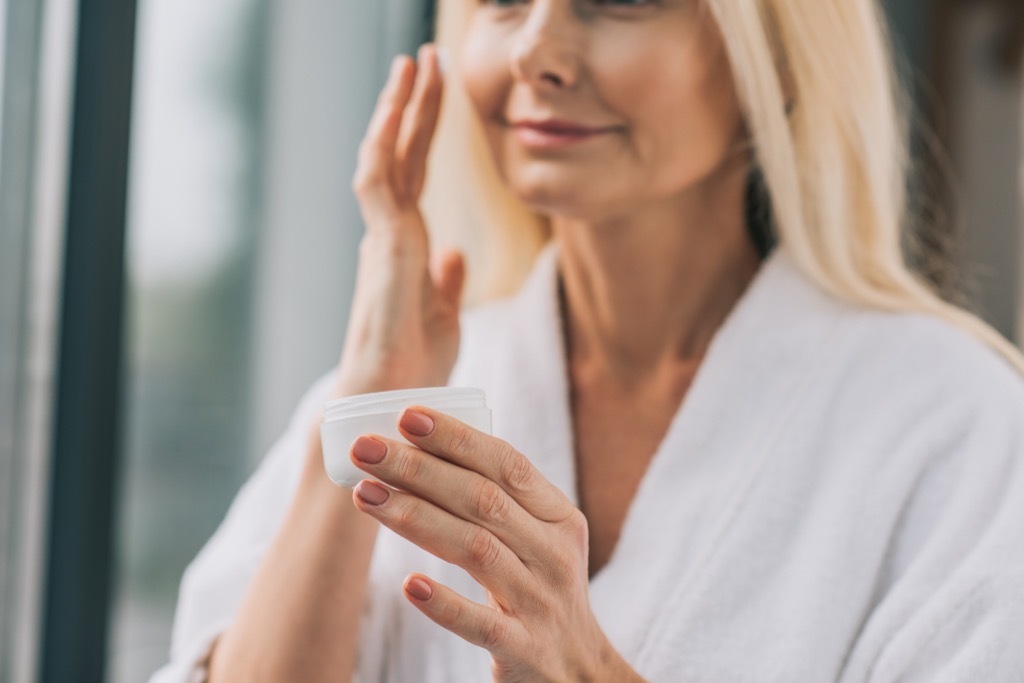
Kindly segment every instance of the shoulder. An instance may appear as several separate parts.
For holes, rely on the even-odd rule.
[[[1016,512],[1024,498],[1024,379],[1003,357],[968,332],[944,320],[927,315],[863,310],[849,313],[840,324],[843,351],[835,351],[835,374],[830,380],[831,402],[819,428],[820,445],[832,451],[838,473],[861,472],[865,503],[877,513],[892,511],[895,537],[890,562],[894,572],[917,556],[932,557],[920,573],[930,581],[947,568],[944,549],[955,548],[961,557],[975,549],[977,540],[988,532],[1004,541],[1024,529]],[[1009,558],[993,550],[980,567],[998,566]],[[1024,560],[1018,553],[1013,562]]]
[[[1003,680],[1007,663],[1018,667],[1022,659],[1003,637],[1005,629],[1024,615],[1021,589],[1024,579],[1024,547],[1018,542],[1024,532],[1024,379],[1002,356],[969,333],[951,323],[928,315],[863,312],[850,316],[852,362],[844,372],[847,388],[864,407],[858,414],[873,421],[859,429],[881,436],[871,438],[871,450],[844,450],[845,456],[860,457],[871,474],[863,493],[864,524],[873,530],[884,529],[885,547],[878,585],[885,587],[863,640],[878,648],[872,663],[879,681],[901,679],[911,670],[955,672],[961,663],[976,667],[976,675],[951,675],[957,680]],[[960,648],[956,661],[946,655],[966,638],[972,641],[972,648]]]
[[[957,419],[973,422],[997,423],[1020,432],[1024,425],[1024,376],[994,349],[955,324],[931,315],[914,313],[895,313],[851,308],[840,319],[842,350],[836,352],[837,389],[850,394],[882,413],[918,414],[927,421]]]
[[[831,464],[829,477],[853,476],[863,485],[864,498],[880,509],[892,504],[903,509],[904,526],[915,539],[954,509],[962,521],[971,520],[973,533],[989,524],[1003,502],[1024,495],[1024,381],[1006,360],[983,342],[953,324],[929,315],[851,309],[840,318],[834,349],[828,351],[833,361],[823,369],[822,389],[808,409],[819,421],[808,426],[821,455]]]

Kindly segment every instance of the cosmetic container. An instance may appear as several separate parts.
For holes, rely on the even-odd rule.
[[[433,409],[451,416],[482,432],[491,434],[491,411],[487,408],[485,394],[482,389],[457,387],[433,387],[362,394],[343,398],[327,404],[320,430],[325,470],[332,481],[339,486],[353,487],[362,479],[376,479],[353,464],[350,453],[353,442],[361,435],[375,434],[392,439],[409,442],[398,431],[398,418],[406,407],[419,405]]]

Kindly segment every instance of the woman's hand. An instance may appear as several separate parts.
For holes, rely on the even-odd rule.
[[[428,234],[418,204],[425,180],[428,154],[440,111],[443,81],[435,47],[423,46],[416,62],[405,56],[396,58],[361,147],[353,185],[367,229],[361,242],[355,290],[339,374],[338,394],[346,394],[446,384],[458,352],[460,300],[465,268],[458,252],[440,254],[431,264]]]
[[[353,462],[395,489],[364,479],[352,496],[357,508],[437,557],[465,568],[489,593],[489,607],[474,602],[420,574],[409,575],[403,584],[407,598],[434,622],[491,653],[495,681],[621,681],[640,680],[609,644],[590,608],[588,592],[588,527],[585,517],[555,486],[541,476],[529,460],[505,442],[474,429],[448,415],[417,406],[406,410],[399,421],[402,434],[415,446],[377,436],[360,436],[352,446]]]

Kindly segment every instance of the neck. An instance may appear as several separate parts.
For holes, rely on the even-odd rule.
[[[761,260],[746,231],[744,212],[745,172],[721,180],[715,188],[630,212],[625,216],[601,220],[554,219],[552,223],[560,255],[561,288],[570,366],[590,377],[599,376],[626,387],[635,386],[667,368],[678,369],[695,368],[717,331],[758,270]]]

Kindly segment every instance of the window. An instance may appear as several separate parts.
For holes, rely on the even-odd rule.
[[[182,572],[220,522],[237,490],[282,430],[301,393],[334,364],[340,352],[355,263],[355,243],[363,229],[349,188],[358,145],[393,52],[413,49],[424,36],[426,9],[422,1],[382,2],[271,3],[266,0],[228,0],[224,2],[140,0],[137,27],[126,250],[125,369],[122,422],[124,452],[118,513],[112,629],[108,649],[108,672],[115,683],[144,681],[167,657],[173,611]]]
[[[184,567],[213,531],[248,471],[250,440],[249,384],[254,256],[259,237],[260,148],[266,8],[260,0],[143,2],[139,3],[127,221],[125,333],[125,380],[123,384],[121,499],[117,517],[115,580],[108,668],[112,682],[144,681],[166,659],[177,589]]]

